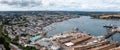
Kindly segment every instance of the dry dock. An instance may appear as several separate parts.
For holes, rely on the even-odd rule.
[[[108,38],[116,33],[107,34],[100,36],[91,36],[87,34],[89,33],[78,32],[74,30],[72,30],[63,32],[60,34],[52,35],[54,36],[50,37],[50,40],[58,45],[59,45],[61,50],[109,50],[118,49],[116,48],[120,49],[119,48],[118,45],[119,47],[119,43],[117,42],[112,42],[107,40],[106,38]]]

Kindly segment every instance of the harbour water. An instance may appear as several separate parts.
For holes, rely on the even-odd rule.
[[[93,36],[99,36],[107,33],[105,28],[103,28],[103,26],[108,24],[112,24],[120,26],[120,20],[113,20],[99,19],[93,19],[89,16],[82,16],[79,18],[75,18],[63,21],[64,22],[60,22],[54,23],[46,27],[45,28],[47,32],[48,30],[47,36],[50,36],[54,34],[62,32],[68,30],[70,30],[76,27],[79,28],[80,31],[83,31],[88,33],[92,35]],[[120,33],[118,33],[114,35],[113,38],[114,41],[120,41]],[[110,41],[112,38],[109,38]]]

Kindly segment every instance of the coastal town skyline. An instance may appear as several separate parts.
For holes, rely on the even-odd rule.
[[[0,50],[120,50],[120,5],[120,0],[0,0]]]

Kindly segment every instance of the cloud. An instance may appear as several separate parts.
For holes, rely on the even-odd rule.
[[[32,10],[57,10],[60,11],[58,10],[68,11],[120,11],[119,8],[120,10],[120,6],[118,5],[120,5],[120,1],[118,0],[0,0],[0,10],[14,10],[12,11],[17,10],[23,10],[27,11]]]
[[[38,1],[26,0],[2,0],[0,3],[3,4],[5,4],[10,6],[23,7],[33,7],[42,5],[41,1],[36,0]]]

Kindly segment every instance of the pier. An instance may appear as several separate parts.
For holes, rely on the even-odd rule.
[[[110,24],[112,25],[105,25],[104,27],[107,29],[108,33],[120,33],[120,26],[114,25]]]
[[[106,25],[102,27],[106,28],[107,32],[107,34],[104,34],[105,38],[108,38],[117,33],[120,33],[120,26],[114,25],[110,24],[112,25]]]

